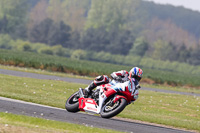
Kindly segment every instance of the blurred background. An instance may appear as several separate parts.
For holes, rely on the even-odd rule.
[[[172,2],[175,6],[168,4],[171,2],[146,0],[96,0],[0,0],[0,48],[13,50],[24,51],[69,57],[73,59],[81,59],[127,65],[134,65],[151,68],[166,70],[171,70],[183,72],[190,72],[194,74],[200,73],[200,24],[200,12],[196,9],[188,8]],[[198,4],[193,2],[193,6]]]
[[[114,71],[125,70],[129,71],[133,67],[138,66],[145,72],[141,81],[141,86],[146,89],[141,89],[140,98],[133,104],[129,106],[121,113],[117,116],[136,120],[147,121],[151,123],[163,124],[199,132],[200,130],[200,97],[199,99],[200,90],[200,0],[0,0],[0,96],[62,108],[64,108],[65,100],[80,87],[87,87],[83,84],[71,83],[59,81],[17,77],[23,75],[19,73],[15,76],[5,75],[4,71],[8,71],[11,75],[17,71],[29,72],[50,75],[93,80],[97,75],[109,75]],[[67,132],[98,132],[95,128],[85,125],[85,129],[76,125],[63,125],[60,123],[51,123],[38,119],[28,117],[12,115],[9,110],[4,113],[0,112],[0,132],[29,132],[51,132],[53,127],[56,132],[64,130]],[[38,111],[29,113],[44,118],[49,115],[56,119],[58,113],[42,112],[42,114]],[[11,108],[11,104],[6,105],[13,111],[18,111],[16,107]],[[19,114],[25,114],[24,105]],[[174,92],[179,94],[161,93],[164,92]],[[150,88],[155,88],[154,91],[146,91]],[[0,110],[6,110],[2,104]],[[30,127],[23,129],[22,127]]]

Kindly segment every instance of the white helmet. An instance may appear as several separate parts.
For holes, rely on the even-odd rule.
[[[131,69],[129,73],[129,77],[132,78],[134,78],[139,81],[141,80],[143,73],[142,69],[138,68],[139,67],[135,67]]]

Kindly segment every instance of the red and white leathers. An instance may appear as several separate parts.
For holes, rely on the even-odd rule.
[[[125,91],[125,90],[127,87],[129,91],[133,97],[133,101],[135,101],[138,97],[139,92],[138,91],[140,87],[139,82],[139,81],[134,78],[132,78],[126,70],[120,70],[122,71],[113,72],[111,75],[111,77],[116,81],[114,82],[119,83],[114,86],[119,89],[116,90],[118,90]]]
[[[100,85],[109,83],[110,81],[109,77],[107,75],[104,75],[96,77],[94,81],[86,88],[85,89],[89,92],[95,88]],[[111,76],[116,82],[120,82],[121,83],[125,82],[129,80],[129,73],[125,70],[120,70],[122,71],[113,72],[111,75]],[[136,87],[137,86],[139,85],[138,81],[134,79],[134,83]]]
[[[115,80],[119,81],[124,82],[128,80],[129,73],[125,70],[120,70],[122,71],[113,72],[111,75],[111,77]]]
[[[110,81],[109,77],[107,75],[104,75],[96,77],[94,81],[86,88],[84,89],[88,92],[89,92],[98,86],[104,84],[111,82]]]
[[[96,77],[94,81],[86,88],[85,89],[89,92],[98,86],[104,84],[109,83],[110,80],[108,76],[107,75],[104,75]],[[129,73],[125,70],[120,70],[122,71],[114,72],[112,73],[111,76],[114,80],[121,82],[127,81],[128,79],[128,77]]]

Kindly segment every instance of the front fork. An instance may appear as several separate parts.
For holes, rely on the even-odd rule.
[[[83,91],[82,88],[79,88],[79,95],[80,99],[82,97],[84,97]]]

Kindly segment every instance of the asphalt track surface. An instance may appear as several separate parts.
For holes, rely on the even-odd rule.
[[[51,120],[61,121],[66,122],[80,124],[90,127],[96,127],[110,129],[127,132],[140,133],[189,133],[189,131],[187,131],[165,127],[164,126],[141,123],[136,122],[117,119],[118,118],[105,119],[98,116],[88,114],[84,113],[72,113],[68,112],[64,109],[56,108],[48,106],[16,100],[0,97],[0,112],[4,112],[9,113],[25,115],[30,116],[43,118]],[[0,74],[12,75],[14,76],[25,77],[41,79],[58,80],[59,80],[78,83],[88,84],[92,81],[81,79],[65,78],[61,77],[45,75],[30,73],[15,71],[0,69]],[[188,95],[199,96],[198,94],[190,93],[183,93],[183,95]],[[159,91],[159,89],[145,88],[143,89],[153,91]],[[181,94],[180,92],[166,91],[166,93],[176,93]]]

